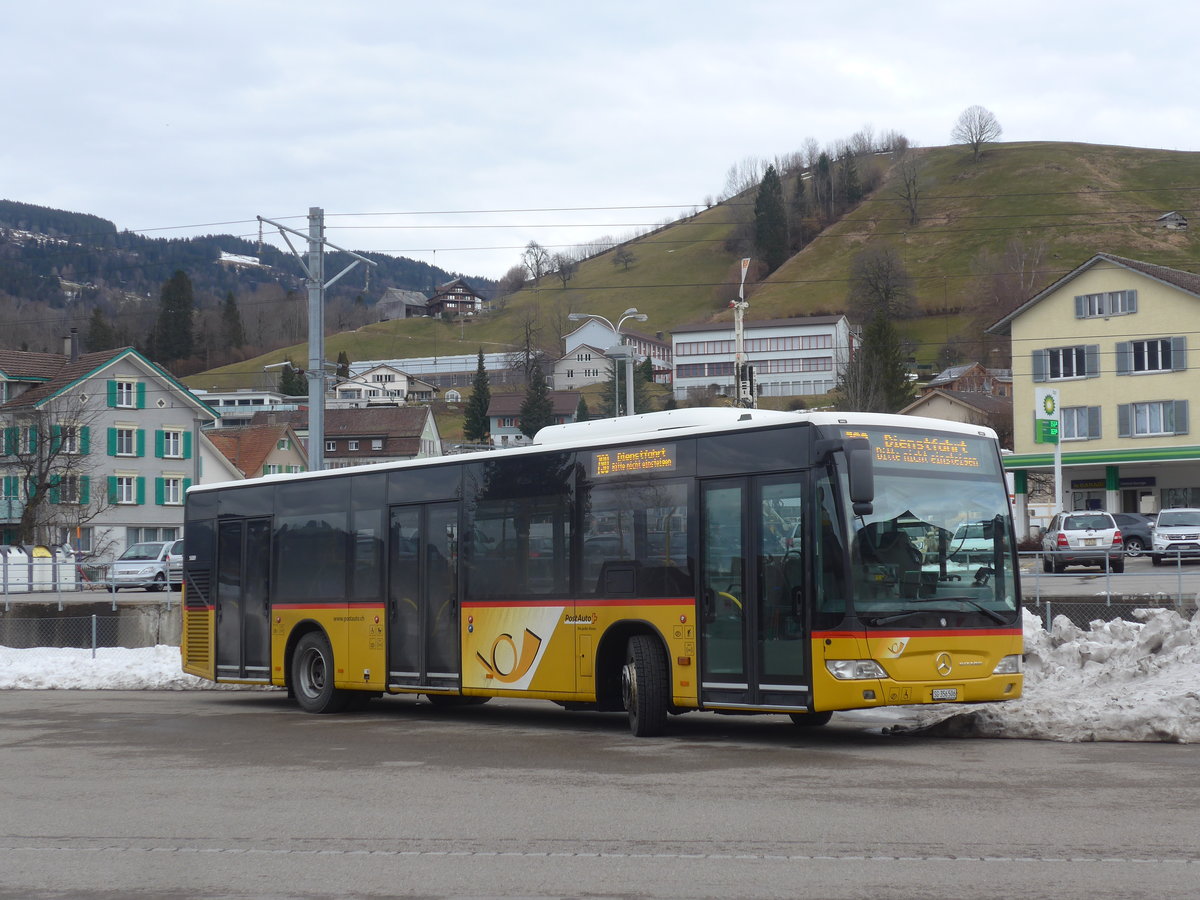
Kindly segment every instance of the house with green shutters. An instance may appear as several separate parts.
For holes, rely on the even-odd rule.
[[[170,374],[131,348],[80,354],[73,334],[60,354],[0,350],[0,544],[66,544],[103,561],[116,557],[126,546],[139,541],[172,539],[182,535],[184,493],[189,485],[202,479],[199,450],[200,430],[219,416]]]
[[[1061,454],[1063,504],[1066,508],[1151,513],[1166,507],[1200,506],[1200,433],[1193,431],[1190,400],[1200,394],[1200,372],[1193,346],[1200,316],[1200,275],[1100,252],[1025,302],[988,330],[1012,337],[1013,454],[1005,458],[1005,467],[1014,474],[1015,513],[1019,533],[1037,522],[1035,488],[1053,475],[1055,448],[1037,428],[1037,399],[1057,389],[1057,417]]]

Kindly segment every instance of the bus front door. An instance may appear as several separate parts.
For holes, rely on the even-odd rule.
[[[808,637],[805,614],[805,588],[802,539],[803,479],[795,475],[712,480],[702,485],[701,703],[713,707],[805,709],[810,698],[807,677]]]
[[[400,687],[425,686],[454,691],[459,685],[458,592],[458,515],[456,502],[398,507],[391,508],[389,533],[388,654],[389,686]]]
[[[271,519],[266,517],[219,522],[218,526],[217,585],[215,596],[217,678],[270,681],[270,613],[269,568],[271,556]]]

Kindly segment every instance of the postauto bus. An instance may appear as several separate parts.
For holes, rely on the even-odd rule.
[[[183,669],[216,682],[285,686],[304,710],[333,713],[386,694],[422,694],[435,705],[477,704],[494,697],[544,698],[568,708],[625,712],[635,735],[658,735],[675,712],[782,713],[801,726],[825,724],[833,711],[907,704],[1000,701],[1019,697],[1022,689],[1020,598],[1011,514],[995,434],[986,428],[930,419],[858,413],[792,413],[736,409],[687,409],[545,428],[529,447],[191,487],[186,500]],[[963,524],[984,522],[991,540],[985,552],[954,554],[954,536]]]

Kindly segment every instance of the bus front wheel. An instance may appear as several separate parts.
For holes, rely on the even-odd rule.
[[[665,730],[668,710],[668,681],[666,660],[660,644],[648,635],[637,635],[629,639],[622,671],[622,694],[632,734],[639,737],[659,735]]]
[[[329,640],[323,632],[310,632],[302,637],[296,647],[292,663],[292,685],[296,699],[301,708],[307,712],[320,714],[340,712],[346,708],[350,699],[349,692],[334,687],[335,668],[332,650]]]
[[[802,727],[817,727],[825,725],[831,720],[832,715],[832,711],[824,711],[820,712],[816,712],[794,713],[790,714],[790,719],[794,725]]]

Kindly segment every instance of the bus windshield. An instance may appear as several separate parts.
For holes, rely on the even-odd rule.
[[[994,444],[983,437],[877,430],[849,435],[869,438],[874,452],[875,490],[872,513],[856,517],[847,503],[845,518],[850,524],[851,586],[848,605],[868,627],[972,626],[1011,625],[1017,613],[1017,599],[1010,512]]]

